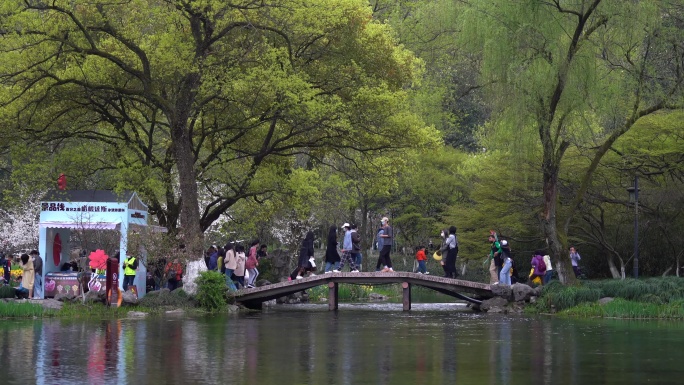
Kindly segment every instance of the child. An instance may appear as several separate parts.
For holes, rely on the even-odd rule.
[[[23,287],[22,275],[17,277],[18,282],[18,286],[15,289],[15,295],[16,295],[18,299],[28,299],[29,297],[29,290]]]
[[[421,274],[429,274],[426,269],[426,263],[427,259],[424,246],[419,246],[418,250],[416,253],[416,259],[418,263],[418,273]]]

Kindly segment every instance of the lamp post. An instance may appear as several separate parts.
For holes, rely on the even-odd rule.
[[[631,203],[634,203],[635,209],[634,232],[634,253],[633,274],[635,279],[638,278],[638,214],[638,201],[639,197],[638,176],[635,175],[634,181],[634,185],[628,188],[629,198]]]

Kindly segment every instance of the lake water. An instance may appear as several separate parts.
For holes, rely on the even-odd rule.
[[[0,320],[0,383],[5,384],[197,384],[527,384],[680,384],[684,382],[684,324],[673,322],[608,320],[569,320],[546,316],[505,316],[471,313],[459,304],[413,304],[412,312],[401,312],[401,304],[341,304],[338,312],[329,312],[326,305],[303,305],[281,306],[263,312],[244,315],[193,318],[181,317],[95,321],[51,320]]]

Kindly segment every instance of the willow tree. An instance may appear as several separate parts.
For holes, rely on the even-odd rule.
[[[573,282],[574,278],[567,255],[568,229],[601,160],[618,138],[631,129],[640,118],[667,109],[681,107],[682,83],[684,74],[681,1],[559,0],[473,0],[462,17],[463,43],[483,56],[482,74],[487,80],[494,83],[490,96],[498,107],[494,118],[499,140],[511,144],[515,151],[525,151],[540,158],[542,205],[539,217],[542,231],[557,264],[561,282]],[[589,158],[588,166],[577,177],[570,196],[559,196],[559,181],[565,153],[572,145]]]
[[[404,87],[412,83],[421,65],[412,54],[397,45],[388,27],[372,20],[372,11],[364,0],[135,0],[116,2],[101,0],[78,1],[70,0],[39,1],[7,0],[0,5],[2,39],[0,43],[0,109],[4,129],[20,131],[23,140],[56,142],[72,137],[101,141],[119,151],[129,170],[154,170],[166,189],[161,197],[153,196],[152,209],[170,230],[180,225],[191,250],[199,252],[203,231],[240,199],[279,189],[272,181],[286,176],[295,155],[305,153],[316,158],[330,151],[374,152],[419,145],[432,133],[407,111]]]

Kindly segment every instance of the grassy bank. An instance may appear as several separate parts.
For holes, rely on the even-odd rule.
[[[0,318],[21,318],[44,317],[53,316],[58,312],[46,310],[40,305],[31,303],[22,303],[0,302]]]
[[[569,309],[564,310],[559,314],[568,316],[594,318],[614,318],[637,319],[684,319],[684,300],[679,300],[664,304],[649,303],[633,301],[618,298],[605,304],[594,303],[584,303]]]
[[[107,319],[126,318],[131,311],[142,312],[152,315],[160,315],[169,310],[181,309],[191,314],[205,314],[205,310],[197,306],[196,302],[182,290],[154,295],[148,295],[141,299],[138,305],[121,307],[108,307],[101,303],[65,302],[60,310],[45,309],[41,304],[25,302],[0,302],[0,318],[41,318],[54,317],[74,319]]]
[[[564,286],[558,282],[553,282],[543,288],[541,295],[537,302],[526,311],[533,313],[553,313],[557,312],[562,315],[581,317],[600,317],[623,318],[684,319],[684,279],[673,277],[660,278],[588,281],[584,281],[578,286]],[[600,298],[611,297],[615,300],[602,304],[597,302]]]

